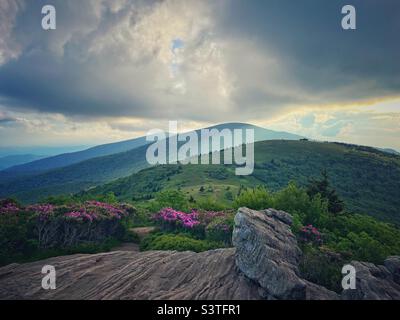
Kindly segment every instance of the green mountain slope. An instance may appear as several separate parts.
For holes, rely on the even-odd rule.
[[[149,166],[145,158],[148,143],[145,137],[96,147],[79,152],[52,157],[8,169],[0,173],[0,197],[15,197],[22,202],[35,202],[50,195],[57,195],[65,193],[75,193],[110,181],[118,178],[125,177],[139,170]],[[284,132],[278,132],[243,123],[227,123],[211,127],[219,130],[226,129],[254,129],[256,141],[268,139],[300,139],[300,136]],[[195,130],[199,134],[201,130]],[[232,144],[225,144],[226,147]]]
[[[381,152],[373,148],[333,143],[323,143],[304,141],[263,141],[255,144],[255,170],[251,176],[235,176],[233,166],[215,165],[171,165],[148,168],[130,176],[90,190],[90,194],[101,194],[113,191],[121,200],[132,200],[149,199],[158,191],[169,188],[180,188],[195,198],[212,197],[222,202],[229,201],[230,196],[235,195],[241,185],[246,186],[265,185],[272,190],[278,190],[286,186],[289,181],[295,181],[300,185],[305,185],[311,177],[318,176],[323,169],[327,170],[333,186],[345,201],[347,209],[351,211],[370,215],[400,225],[400,157]]]

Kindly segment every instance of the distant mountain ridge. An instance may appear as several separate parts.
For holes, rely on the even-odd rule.
[[[11,155],[0,157],[0,170],[3,170],[13,166],[19,165],[31,162],[40,159],[47,157],[48,156],[43,155],[27,154],[17,154],[15,155]]]
[[[108,182],[115,179],[127,176],[149,166],[145,157],[148,143],[145,136],[136,139],[99,146],[75,153],[65,154],[36,161],[23,165],[11,168],[0,172],[0,197],[15,196],[20,199],[28,202],[35,201],[42,197],[64,193],[73,193]],[[297,140],[303,137],[285,132],[277,132],[248,124],[242,123],[228,123],[210,127],[206,129],[254,129],[256,141],[283,139]],[[201,129],[195,131],[199,134]]]
[[[138,138],[124,141],[101,145],[80,151],[70,153],[66,153],[38,160],[28,163],[12,167],[6,170],[9,173],[24,173],[26,174],[37,173],[70,165],[93,158],[104,156],[127,151],[141,146],[147,144],[145,137]]]
[[[76,163],[95,158],[128,151],[149,144],[145,136],[137,138],[118,142],[96,146],[85,150],[69,153],[65,153],[18,165],[9,168],[0,173],[0,180],[5,177],[9,178],[20,175],[29,175],[42,173],[49,170],[65,167]],[[285,132],[279,132],[244,123],[228,123],[224,124],[220,124],[206,128],[207,129],[216,129],[220,130],[225,129],[254,129],[255,133],[255,141],[272,140],[278,139],[295,140],[303,138],[302,136]],[[199,135],[201,129],[195,130]]]

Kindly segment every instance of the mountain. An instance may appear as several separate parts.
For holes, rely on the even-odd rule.
[[[26,154],[18,154],[16,155],[10,155],[2,157],[0,157],[0,170],[3,170],[10,167],[34,161],[40,159],[47,157],[42,155]]]
[[[147,146],[142,146],[130,151],[115,154],[91,159],[68,166],[29,176],[21,176],[15,179],[2,182],[0,184],[0,198],[11,197],[15,197],[19,200],[25,202],[34,202],[51,195],[67,194],[77,192],[133,173],[148,166],[145,157]]]
[[[0,146],[0,157],[12,155],[27,155],[25,154],[42,155],[53,156],[58,154],[74,152],[80,151],[88,148],[88,146],[64,146],[60,147],[44,146],[35,146],[29,147],[21,146],[23,147],[15,146]]]
[[[20,165],[15,166],[8,169],[4,172],[0,173],[0,181],[2,177],[15,177],[22,174],[38,174],[50,170],[67,166],[90,159],[128,151],[139,147],[148,144],[145,136],[139,138],[118,142],[96,146],[82,151],[61,154]],[[304,137],[285,132],[279,132],[266,129],[256,126],[243,123],[226,123],[206,128],[209,129],[216,129],[220,130],[227,129],[253,129],[255,133],[255,141],[280,139],[293,140],[298,140]],[[199,135],[201,130],[195,130]],[[224,147],[231,147],[228,145]]]
[[[130,150],[141,146],[147,144],[145,137],[141,137],[135,139],[113,143],[101,145],[80,151],[61,154],[13,167],[6,170],[1,173],[7,175],[7,177],[20,175],[23,174],[36,174],[50,170],[63,167],[74,164],[79,162],[98,157],[105,156]]]
[[[23,165],[10,168],[0,172],[0,197],[14,196],[25,202],[34,202],[44,197],[66,193],[73,193],[102,184],[115,179],[127,176],[139,170],[149,166],[145,157],[148,143],[145,137],[91,148],[80,152],[65,154],[36,161]],[[277,132],[244,123],[228,123],[214,126],[207,129],[254,129],[256,141],[267,139],[299,139],[299,136],[284,132]],[[228,144],[220,148],[229,147]],[[199,129],[196,133],[201,134]]]
[[[393,149],[389,148],[378,148],[378,150],[391,154],[398,155],[400,155],[400,152],[397,151]]]
[[[213,198],[220,203],[230,202],[233,195],[237,194],[240,186],[250,187],[263,184],[273,191],[279,190],[287,186],[290,181],[294,181],[303,186],[307,184],[310,178],[319,177],[322,170],[326,169],[333,187],[337,190],[340,197],[344,199],[346,207],[349,211],[371,215],[379,219],[400,225],[400,157],[379,151],[374,148],[336,143],[303,141],[264,141],[255,143],[255,168],[253,174],[249,176],[235,176],[234,166],[220,165],[167,165],[148,168],[132,175],[98,187],[88,191],[89,196],[113,192],[122,201],[137,201],[149,199],[157,192],[164,189],[180,189],[197,199]]]
[[[274,140],[299,140],[305,138],[305,137],[298,135],[286,132],[269,130],[261,127],[245,123],[223,123],[207,128],[208,129],[219,129],[217,130],[230,129],[228,130],[241,129],[243,130],[248,129],[254,129],[255,141]]]

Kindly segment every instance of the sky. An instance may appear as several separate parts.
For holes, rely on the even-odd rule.
[[[187,0],[34,0],[0,0],[0,146],[28,146],[93,145],[138,137],[155,128],[167,128],[169,120],[178,120],[182,131],[225,122],[247,122],[271,129],[295,133],[319,140],[337,141],[400,149],[400,0],[297,1],[287,0],[240,1],[236,0],[203,1]],[[41,7],[51,3],[56,9],[57,29],[44,31],[41,26]],[[356,8],[357,30],[343,30],[341,7],[350,3]]]

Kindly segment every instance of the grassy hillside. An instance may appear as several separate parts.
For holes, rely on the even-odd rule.
[[[254,173],[250,176],[235,176],[233,166],[213,165],[188,165],[160,166],[146,169],[128,177],[117,180],[91,190],[90,194],[101,194],[113,191],[119,199],[127,201],[138,201],[150,199],[159,191],[165,189],[181,189],[196,200],[203,198],[213,198],[222,203],[231,201],[231,196],[236,195],[240,185],[247,186],[264,185],[273,191],[284,188],[291,181],[295,181],[300,185],[305,185],[311,177],[317,177],[323,169],[327,170],[333,187],[337,189],[338,193],[345,201],[347,210],[370,215],[400,225],[400,157],[382,152],[372,148],[334,143],[323,143],[304,141],[264,141],[256,143],[255,148],[256,163]]]

